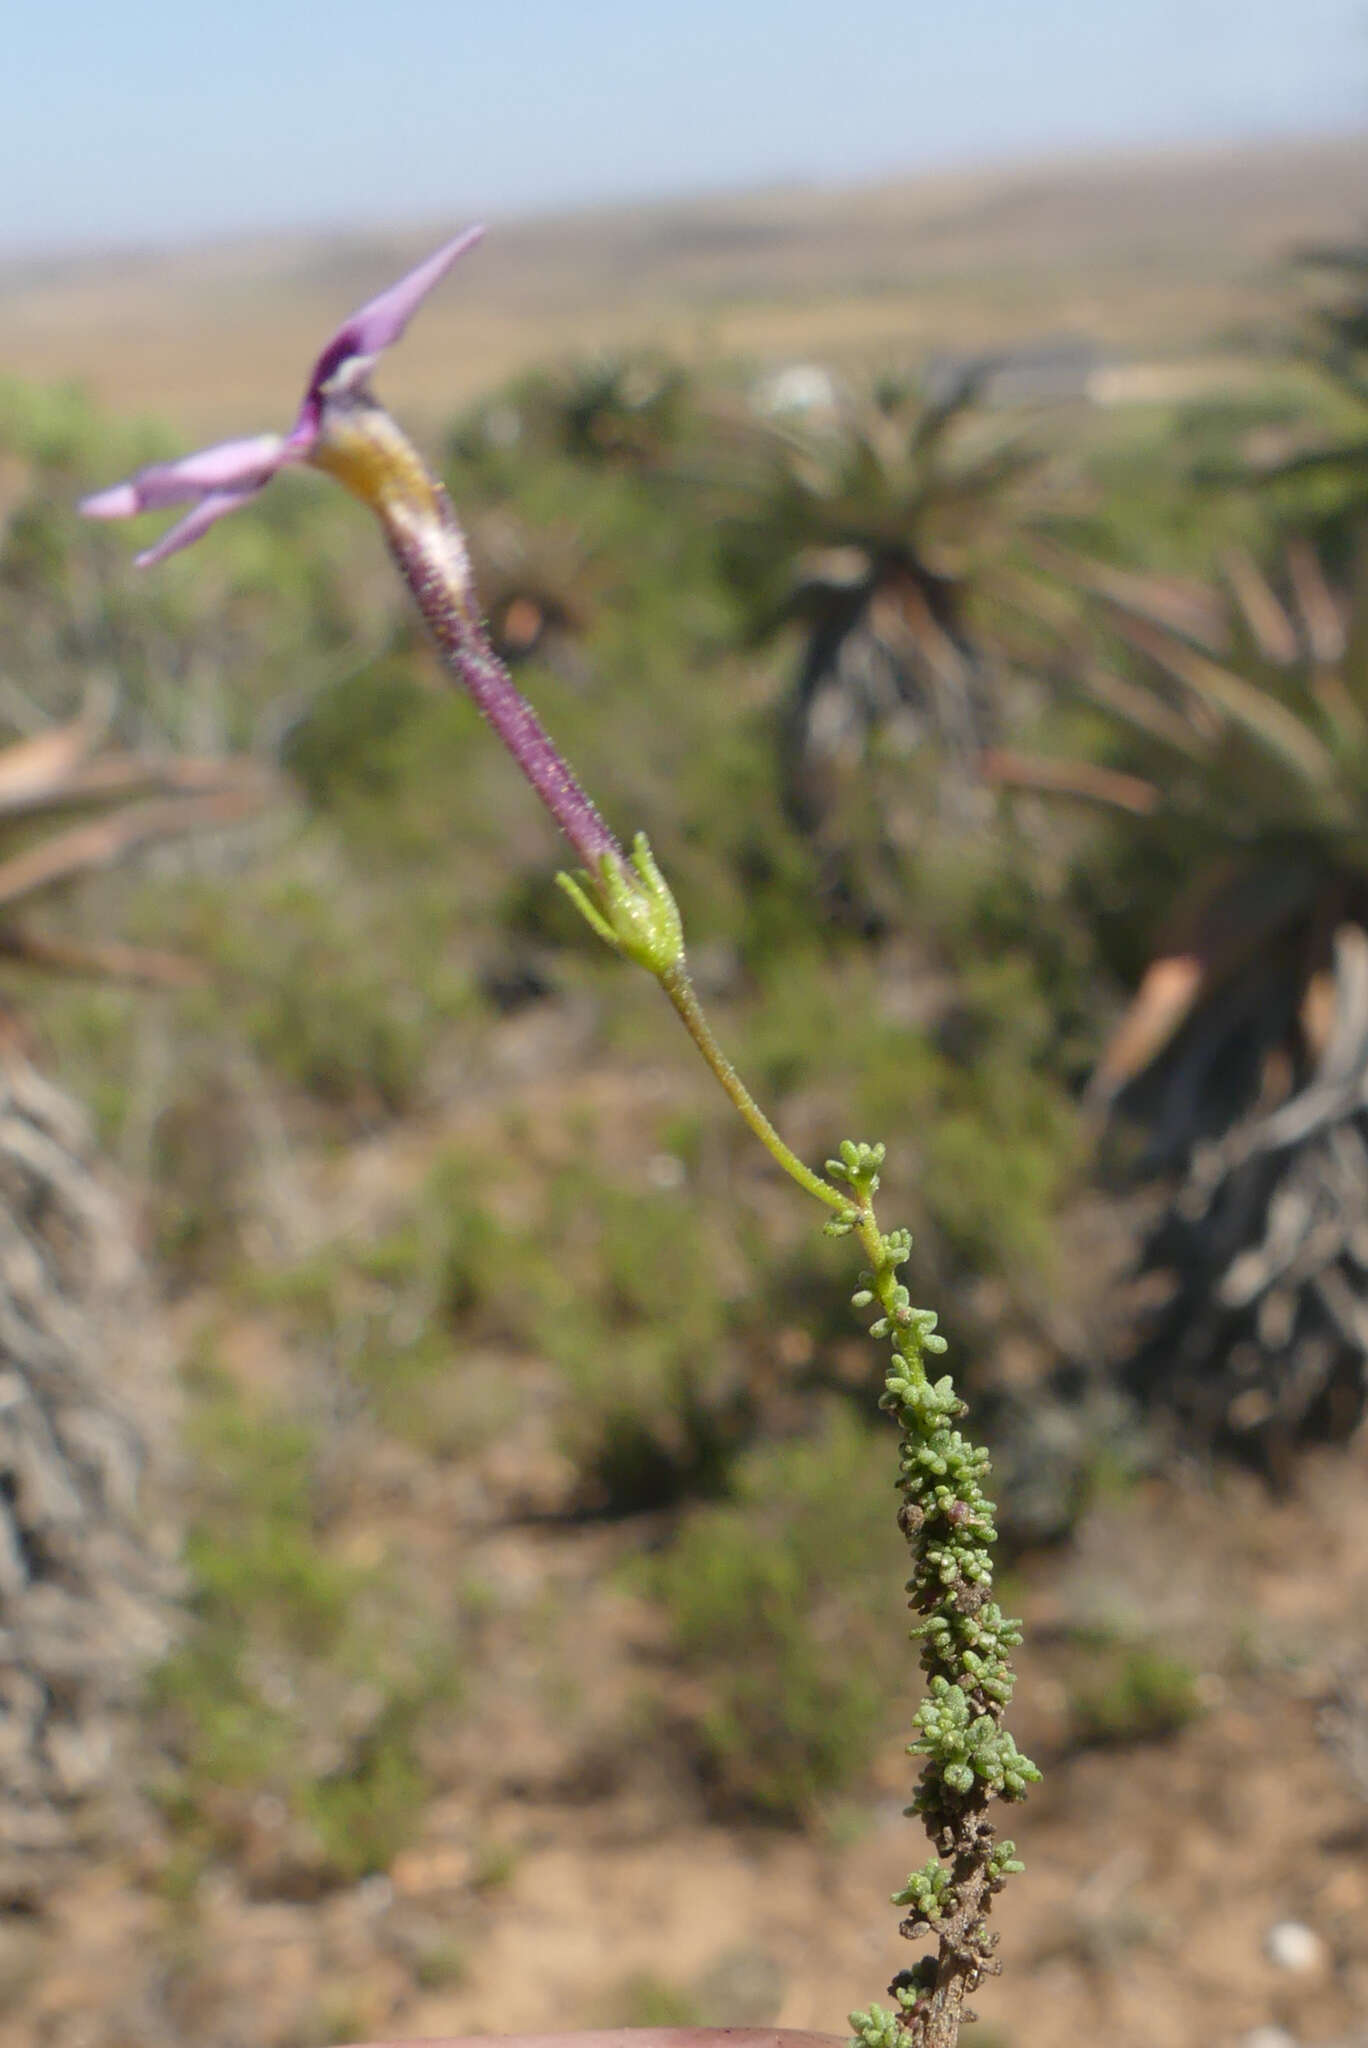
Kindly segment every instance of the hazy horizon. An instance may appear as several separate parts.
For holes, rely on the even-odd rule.
[[[477,219],[495,228],[680,207],[681,212],[710,204],[787,195],[829,196],[972,178],[1070,171],[1072,167],[1219,160],[1245,150],[1313,148],[1361,140],[1363,126],[1344,124],[1316,129],[1287,129],[1107,144],[1082,142],[1032,150],[1014,149],[912,164],[893,164],[843,176],[791,175],[715,181],[528,204],[463,210],[304,215],[161,233],[152,229],[138,236],[7,247],[0,242],[0,265],[10,269],[189,253],[247,243],[387,234],[413,234],[431,221],[435,229]]]
[[[0,153],[0,259],[35,259],[265,234],[371,228],[415,220],[508,219],[786,186],[827,188],[1050,159],[1316,138],[1362,131],[1368,99],[1368,35],[1359,0],[1301,0],[1294,26],[1284,0],[1143,0],[1039,0],[1027,13],[1011,0],[968,0],[952,15],[919,15],[902,0],[853,0],[835,35],[817,0],[697,0],[687,16],[644,16],[626,0],[605,0],[590,12],[548,0],[489,19],[457,19],[436,0],[409,0],[385,43],[359,0],[337,0],[324,20],[302,7],[243,0],[230,22],[156,0],[131,0],[117,11],[76,0],[64,11],[27,9],[8,27],[5,68],[11,87]]]

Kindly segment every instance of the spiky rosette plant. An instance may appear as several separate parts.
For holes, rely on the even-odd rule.
[[[691,397],[690,377],[682,365],[651,349],[602,349],[551,370],[533,370],[466,415],[453,434],[452,449],[460,457],[477,462],[510,449],[552,455],[589,466],[641,471],[659,467],[677,445],[687,420]]]
[[[1081,659],[1075,680],[1128,734],[1126,770],[996,755],[989,763],[1000,781],[1071,789],[1131,812],[1172,868],[1188,877],[1131,1004],[1104,1052],[1093,1085],[1099,1103],[1144,1127],[1143,1166],[1174,1178],[1172,1195],[1142,1254],[1145,1274],[1167,1290],[1127,1368],[1134,1389],[1180,1415],[1187,1439],[1236,1443],[1279,1470],[1299,1439],[1348,1436],[1368,1399],[1368,582],[1361,573],[1348,593],[1332,591],[1309,547],[1293,544],[1272,581],[1243,553],[1228,557],[1223,591],[1192,588],[1056,556],[1051,563],[1099,601],[1125,664]]]
[[[146,1312],[130,1217],[103,1179],[81,1114],[31,1065],[18,1015],[0,1003],[0,1904],[33,1903],[52,1886],[55,1861],[86,1841],[105,1819],[127,1835],[121,1755],[137,1719],[143,1673],[168,1645],[173,1613],[172,1553],[149,1524],[143,1483],[150,1463],[165,1471],[171,1393]],[[180,957],[106,940],[91,943],[32,920],[31,903],[154,841],[230,822],[259,807],[269,784],[252,765],[101,750],[102,710],[94,704],[85,716],[0,748],[0,958],[32,968],[174,983],[194,972]]]
[[[602,351],[574,364],[543,387],[542,402],[546,416],[563,452],[575,460],[643,470],[659,466],[677,442],[684,424],[690,396],[690,381],[682,366],[655,352],[638,351]]]
[[[1252,485],[1270,491],[1295,529],[1311,533],[1324,552],[1340,558],[1368,509],[1368,239],[1356,242],[1308,246],[1295,254],[1295,269],[1313,281],[1314,297],[1290,331],[1273,345],[1305,383],[1293,416],[1266,422],[1247,433],[1235,454],[1198,466],[1198,480],[1226,487]]]
[[[157,981],[182,979],[190,969],[174,956],[113,942],[86,943],[32,924],[30,901],[127,858],[145,845],[235,822],[262,807],[272,780],[255,762],[99,747],[108,706],[97,695],[78,718],[0,747],[0,956],[42,967]]]
[[[1289,447],[1254,457],[1253,472],[1270,483],[1301,479],[1313,487],[1321,524],[1342,535],[1368,512],[1368,241],[1303,249],[1297,262],[1320,282],[1324,295],[1308,314],[1292,345],[1292,356],[1316,374],[1337,416],[1337,423],[1298,432]]]
[[[804,419],[723,423],[713,467],[725,564],[757,643],[795,627],[801,636],[797,669],[779,718],[780,774],[785,805],[798,828],[823,839],[837,868],[859,817],[869,817],[871,761],[881,750],[901,762],[897,782],[918,810],[974,812],[965,792],[976,782],[978,755],[994,734],[997,672],[983,624],[983,599],[1039,463],[1019,438],[990,423],[980,403],[986,370],[978,367],[957,377],[942,396],[928,397],[911,379],[884,378],[865,393]],[[882,789],[880,832],[898,838],[894,791]],[[908,760],[919,753],[932,770],[919,790],[906,778]]]

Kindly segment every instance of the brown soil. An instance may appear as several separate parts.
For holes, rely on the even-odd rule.
[[[40,1917],[0,1926],[1,2048],[303,2047],[338,2040],[574,2026],[679,2016],[833,2029],[906,1961],[888,1896],[924,1850],[900,1811],[907,1769],[894,1739],[864,1796],[803,1835],[710,1823],[682,1754],[675,1769],[656,1738],[633,1755],[629,1708],[643,1671],[660,1660],[649,1611],[613,1586],[606,1568],[640,1532],[534,1527],[492,1507],[505,1466],[492,1457],[477,1490],[428,1478],[398,1457],[360,1509],[356,1540],[387,1541],[405,1526],[439,1566],[457,1559],[523,1594],[524,1616],[548,1599],[573,1621],[586,1705],[558,1718],[532,1674],[514,1599],[491,1636],[479,1714],[458,1716],[441,1769],[445,1789],[387,1875],[323,1896],[290,1896],[283,1817],[264,1804],[234,1866],[211,1870],[188,1905],[162,1896],[168,1845],[154,1827],[120,1859],[82,1869]],[[1118,2048],[1207,2048],[1276,2024],[1304,2043],[1351,2039],[1368,2024],[1368,1784],[1363,1777],[1368,1557],[1368,1447],[1306,1467],[1298,1498],[1274,1503],[1252,1481],[1162,1482],[1092,1511],[1071,1549],[1037,1560],[1014,1590],[1028,1621],[1018,1729],[1048,1773],[1015,1830],[1030,1870],[1001,1903],[1003,1976],[982,1993],[980,2039],[1030,2048],[1103,2038]],[[1064,1616],[1152,1634],[1199,1668],[1200,1716],[1164,1740],[1087,1749],[1069,1738],[1079,1650]],[[1300,1921],[1316,1936],[1308,1969],[1278,1968],[1265,1951],[1271,1928]]]
[[[888,1897],[927,1851],[902,1809],[912,1774],[893,1726],[867,1785],[800,1832],[721,1822],[709,1809],[687,1736],[695,1699],[665,1650],[658,1616],[614,1568],[657,1535],[648,1518],[607,1525],[558,1519],[570,1482],[545,1426],[548,1368],[492,1355],[468,1360],[471,1374],[517,1380],[519,1423],[467,1458],[436,1458],[360,1427],[338,1453],[348,1498],[343,1553],[359,1562],[401,1554],[438,1605],[459,1582],[492,1588],[467,1691],[425,1759],[437,1790],[413,1839],[383,1876],[324,1890],[278,1802],[259,1798],[236,1822],[237,1847],[187,1888],[175,1882],[177,1843],[153,1815],[121,1854],[87,1859],[37,1913],[0,1918],[0,2048],[325,2048],[325,2043],[685,2019],[835,2030],[911,1959]],[[1069,1544],[1018,1564],[1005,1593],[1028,1627],[1014,1728],[1047,1775],[1012,1827],[1029,1872],[1001,1900],[1003,1974],[979,1995],[978,2048],[1043,2048],[1105,2039],[1110,2048],[1217,2048],[1274,2025],[1307,2045],[1368,2038],[1368,1435],[1351,1448],[1304,1461],[1294,1496],[1275,1500],[1251,1477],[1177,1473],[1095,1502]],[[543,1133],[556,1097],[592,1105],[625,1140],[673,1090],[669,1070],[586,1075],[583,1037],[530,1013],[497,1033],[483,1086],[461,1091],[479,1119],[512,1091]],[[1195,1713],[1165,1737],[1086,1746],[1077,1704],[1097,1675],[1091,1643],[1152,1643],[1196,1672]],[[326,1161],[298,1163],[296,1213],[354,1229],[421,1175],[442,1140],[471,1126],[472,1112],[456,1110]],[[222,1364],[250,1386],[287,1377],[292,1361],[267,1316],[240,1317],[220,1342]],[[1288,1921],[1311,1930],[1303,1970],[1270,1959],[1269,1931]],[[191,1304],[177,1327],[186,1342],[204,1305]]]

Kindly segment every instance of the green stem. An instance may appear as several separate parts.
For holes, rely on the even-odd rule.
[[[845,1212],[851,1208],[850,1197],[820,1178],[787,1146],[741,1080],[730,1060],[718,1045],[681,959],[656,977],[714,1075],[745,1122],[780,1167],[804,1190],[832,1209]]]

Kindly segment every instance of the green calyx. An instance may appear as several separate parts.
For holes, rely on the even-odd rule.
[[[610,945],[660,980],[682,965],[685,956],[682,923],[676,901],[656,863],[644,834],[638,834],[633,843],[630,868],[606,854],[596,875],[559,873],[556,880],[596,933]]]

